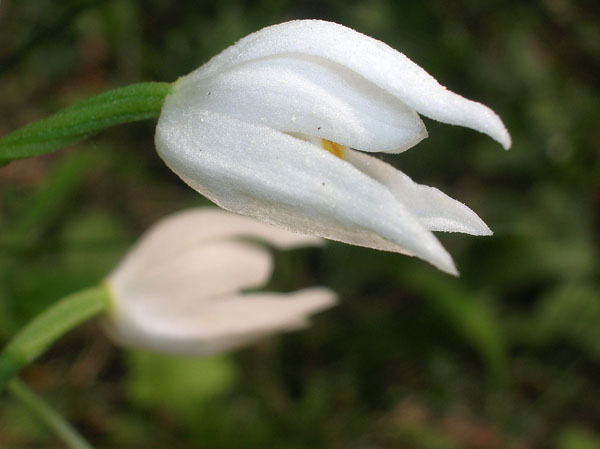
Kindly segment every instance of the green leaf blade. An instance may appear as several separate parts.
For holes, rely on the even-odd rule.
[[[170,83],[152,82],[136,84],[113,90],[82,101],[55,114],[46,119],[27,125],[5,136],[0,139],[0,165],[13,160],[37,156],[55,151],[115,125],[158,117],[165,98],[170,92],[171,87]]]

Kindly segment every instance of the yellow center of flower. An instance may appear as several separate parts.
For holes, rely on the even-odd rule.
[[[334,155],[341,159],[345,160],[347,147],[329,140],[321,138],[321,144],[324,149]]]

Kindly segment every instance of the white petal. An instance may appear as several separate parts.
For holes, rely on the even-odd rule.
[[[170,297],[182,307],[185,298],[209,298],[214,296],[234,293],[244,289],[260,287],[266,283],[271,275],[272,265],[270,254],[264,249],[252,244],[235,241],[217,241],[189,247],[173,257],[161,258],[159,254],[154,257],[148,258],[133,254],[128,258],[129,263],[118,268],[109,278],[109,283],[117,301],[115,307],[136,310],[132,314],[154,313],[155,310],[170,306],[169,302],[163,304],[157,301],[164,297]]]
[[[225,209],[252,216],[287,228],[353,244],[418,256],[428,261],[444,271],[456,273],[452,260],[436,238],[381,184],[361,172],[348,163],[312,144],[268,128],[239,121],[224,115],[204,111],[183,110],[167,97],[156,131],[155,142],[160,155],[170,168],[192,187]]]
[[[288,22],[262,29],[246,37],[213,58],[209,62],[185,77],[185,83],[193,83],[216,73],[248,61],[276,55],[299,54],[320,57],[347,67],[391,94],[423,115],[442,122],[469,127],[487,134],[502,144],[505,148],[509,148],[511,144],[510,136],[500,118],[489,108],[479,103],[469,100],[446,89],[424,70],[405,56],[382,42],[335,23],[313,20],[301,20]]]
[[[184,77],[175,85],[171,100],[183,108],[196,108],[224,114],[249,123],[264,124],[281,131],[317,136],[364,151],[400,152],[409,148],[428,135],[417,112],[366,79],[338,64],[321,58],[296,55],[268,58],[242,64],[204,79],[199,83],[191,83]]]
[[[291,248],[310,245],[320,245],[323,241],[317,237],[288,231],[251,218],[230,213],[217,208],[197,208],[170,215],[158,222],[148,230],[127,256],[114,271],[111,277],[116,278],[135,276],[139,273],[156,269],[156,265],[168,263],[172,260],[175,264],[180,263],[185,254],[193,250],[187,257],[191,259],[196,258],[201,262],[203,257],[201,247],[212,241],[229,238],[244,237],[260,239],[280,248]],[[245,247],[240,247],[242,252]]]
[[[417,217],[424,226],[433,231],[460,232],[476,235],[492,235],[491,231],[483,221],[470,209],[462,203],[451,198],[436,188],[418,184],[413,181],[406,175],[392,166],[374,157],[349,149],[346,154],[347,160],[361,171],[387,187],[394,196],[406,206],[409,211]]]
[[[188,300],[182,308],[178,301],[172,301],[169,297],[157,299],[154,303],[163,305],[162,309],[156,309],[152,315],[131,315],[123,316],[115,315],[105,322],[105,326],[112,337],[129,346],[135,346],[175,353],[194,355],[203,355],[228,350],[248,344],[266,335],[280,331],[293,330],[306,325],[307,319],[310,315],[330,307],[335,304],[335,294],[326,288],[313,288],[299,291],[292,294],[256,294],[218,298],[208,302]]]

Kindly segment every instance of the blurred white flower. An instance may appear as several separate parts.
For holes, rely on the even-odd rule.
[[[319,244],[323,241],[316,237],[294,233],[262,223],[250,218],[232,214],[218,209],[205,208],[186,211],[165,218],[149,230],[108,278],[107,282],[113,297],[112,306],[104,323],[109,335],[124,345],[180,354],[201,355],[224,351],[246,345],[268,334],[305,327],[311,314],[330,307],[335,303],[335,294],[324,287],[310,288],[287,294],[258,292],[244,293],[243,290],[261,287],[269,280],[272,270],[272,258],[264,247],[242,238],[259,239],[280,248],[289,248]]]
[[[447,272],[457,274],[452,259],[430,231],[464,232],[476,235],[491,234],[490,230],[474,212],[436,189],[417,184],[395,168],[362,152],[401,153],[426,137],[427,133],[418,113],[442,122],[469,127],[490,135],[506,148],[510,147],[511,139],[501,120],[491,109],[449,91],[407,57],[381,42],[335,23],[311,20],[289,22],[263,29],[244,38],[192,73],[179,79],[164,104],[156,131],[155,142],[160,155],[171,169],[188,184],[223,208],[292,230],[368,247],[418,256]]]

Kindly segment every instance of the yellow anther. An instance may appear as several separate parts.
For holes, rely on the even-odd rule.
[[[334,155],[341,159],[345,160],[347,147],[329,140],[321,138],[321,144],[324,149]]]

